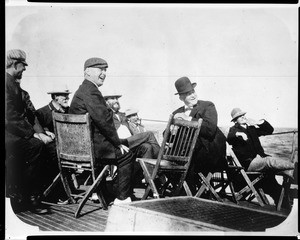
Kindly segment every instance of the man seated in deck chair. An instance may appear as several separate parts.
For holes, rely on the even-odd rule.
[[[160,147],[152,131],[147,131],[139,133],[134,134],[130,129],[128,121],[124,113],[119,111],[121,107],[118,99],[122,96],[114,93],[110,94],[105,94],[104,97],[108,106],[113,110],[113,116],[114,124],[118,132],[118,136],[122,139],[126,139],[127,143],[126,144],[133,153],[135,158],[144,158],[157,159]],[[139,163],[135,161],[134,167],[133,180],[133,185],[140,184],[143,178],[143,172]]]
[[[49,132],[44,130],[37,119],[35,107],[31,101],[29,93],[20,87],[22,75],[28,65],[26,61],[26,54],[23,50],[17,49],[7,51],[5,92],[6,101],[5,116],[5,145],[6,157],[5,161],[7,186],[6,193],[11,199],[15,211],[16,206],[20,211],[28,209],[37,214],[44,214],[49,213],[49,209],[41,203],[41,197],[44,185],[49,180],[53,180],[49,177],[49,172],[57,174],[58,169],[55,143]]]
[[[174,118],[192,121],[196,121],[202,118],[203,120],[200,131],[198,140],[196,144],[189,171],[186,180],[193,194],[195,194],[197,181],[197,173],[201,172],[205,176],[210,172],[214,172],[218,170],[224,169],[227,163],[226,160],[226,138],[222,131],[218,128],[217,123],[218,123],[217,112],[214,104],[209,101],[198,100],[198,97],[194,89],[197,84],[195,83],[191,83],[190,79],[186,77],[182,77],[175,81],[177,92],[175,95],[179,95],[179,99],[185,104],[173,112]]]
[[[139,134],[137,133],[145,132],[147,131],[143,124],[142,126],[141,120],[138,115],[138,110],[136,109],[129,109],[125,110],[125,116],[127,119],[129,129],[132,135]]]
[[[68,103],[69,99],[69,95],[71,92],[66,88],[63,88],[54,90],[46,93],[51,95],[51,99],[50,103],[43,107],[39,108],[36,112],[38,118],[40,123],[44,129],[53,133],[54,133],[54,128],[52,118],[52,111],[63,113],[68,113],[69,107]]]
[[[48,133],[52,138],[53,139],[55,138],[53,121],[52,118],[52,111],[63,113],[68,113],[69,107],[68,100],[69,102],[69,94],[71,94],[71,92],[66,88],[68,87],[59,87],[55,89],[46,93],[51,95],[51,99],[50,103],[38,109],[37,108],[36,114],[39,121],[44,130],[48,132]],[[51,197],[47,197],[47,200],[51,200],[58,201],[58,203],[67,203],[67,197],[61,184],[57,188],[56,186],[56,190],[51,192],[52,198],[54,198],[55,199],[51,199]]]
[[[84,80],[75,93],[72,100],[69,111],[69,114],[82,114],[89,113],[93,130],[93,140],[95,152],[95,157],[97,161],[101,161],[105,164],[117,165],[117,176],[114,180],[114,186],[116,197],[114,204],[120,204],[128,202],[131,202],[132,186],[131,187],[132,175],[134,161],[132,152],[129,149],[119,137],[113,122],[113,112],[106,104],[102,94],[98,88],[102,86],[106,77],[106,72],[108,65],[106,61],[100,58],[91,58],[86,60],[84,66]]]
[[[280,195],[281,187],[275,179],[275,173],[283,171],[286,176],[293,178],[294,163],[293,163],[288,159],[273,157],[265,153],[259,139],[260,136],[268,135],[272,134],[274,129],[270,124],[270,123],[263,119],[258,121],[253,120],[245,117],[246,112],[243,111],[239,108],[234,108],[231,112],[232,121],[235,124],[229,130],[227,138],[228,143],[232,145],[234,153],[246,171],[253,172],[261,172],[266,171],[267,173],[266,177],[260,182],[262,186],[261,186],[265,193],[269,194],[273,198],[276,206]],[[283,201],[282,207],[285,208],[289,206],[286,197]]]

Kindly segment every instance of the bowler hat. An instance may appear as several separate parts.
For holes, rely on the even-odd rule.
[[[231,115],[232,119],[231,121],[233,121],[237,118],[246,114],[247,113],[243,111],[239,108],[235,108],[231,111]]]
[[[175,83],[175,86],[177,90],[177,94],[176,92],[175,95],[180,94],[186,93],[192,90],[196,87],[197,83],[191,83],[190,79],[187,77],[182,77],[178,79],[177,79]]]
[[[131,115],[137,114],[138,112],[138,110],[136,109],[128,109],[126,110],[125,111],[125,116],[127,117]]]
[[[14,59],[15,61],[23,63],[25,66],[29,66],[28,65],[26,61],[26,54],[23,50],[17,49],[12,49],[7,52],[7,66],[10,66],[13,62]]]
[[[107,62],[103,59],[95,57],[91,58],[90,58],[86,60],[84,66],[84,70],[87,70],[85,69],[91,67],[94,68],[107,68],[108,66]]]

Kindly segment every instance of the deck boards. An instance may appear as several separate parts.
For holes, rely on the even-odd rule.
[[[51,214],[44,215],[40,215],[34,214],[29,211],[22,212],[16,214],[19,219],[28,224],[39,227],[40,231],[77,232],[104,232],[106,226],[109,213],[111,206],[109,206],[108,210],[103,210],[100,205],[90,204],[85,205],[81,212],[79,218],[75,218],[74,215],[77,205],[75,204],[71,204],[69,205],[56,205],[50,206]],[[284,220],[289,214],[289,211],[285,211],[283,210],[279,212],[276,211],[275,206],[269,206],[261,207],[255,202],[250,203],[242,201],[240,205],[247,208],[252,209],[260,210],[264,212],[268,212],[283,217],[280,219]],[[143,190],[138,189],[135,195],[139,198]],[[227,203],[235,205],[235,204],[229,201]],[[135,205],[139,205],[139,201],[137,201]],[[208,217],[210,213],[208,211],[207,215]]]
[[[28,224],[38,226],[40,229],[40,231],[66,231],[99,232],[103,232],[105,228],[108,215],[108,210],[104,210],[99,207],[92,206],[87,204],[83,209],[80,217],[76,219],[74,216],[74,213],[77,206],[74,205],[66,206],[50,206],[51,213],[46,215],[40,215],[34,214],[29,211],[18,213],[17,216],[24,222]]]

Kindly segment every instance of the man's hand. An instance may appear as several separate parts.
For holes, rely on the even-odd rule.
[[[262,124],[264,121],[263,119],[259,120],[255,120],[250,118],[247,118],[247,123],[249,126],[253,126]]]
[[[38,139],[44,142],[44,144],[47,144],[53,141],[53,139],[49,136],[45,135],[47,134],[41,133],[34,133],[34,134],[33,136]]]
[[[45,131],[48,136],[50,136],[52,140],[55,139],[55,134],[49,131]]]
[[[122,154],[124,154],[126,151],[126,154],[129,150],[130,149],[126,146],[121,144],[119,145],[119,149],[120,149]]]
[[[242,137],[244,141],[247,141],[248,139],[247,135],[243,132],[236,132],[236,135],[237,137],[240,136]]]
[[[178,119],[190,121],[192,118],[193,117],[188,116],[184,113],[177,113],[174,115],[174,119]]]

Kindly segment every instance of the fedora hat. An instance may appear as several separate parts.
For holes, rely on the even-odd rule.
[[[237,118],[246,114],[247,113],[243,111],[239,108],[235,108],[231,111],[231,115],[232,119],[231,121],[233,121]]]
[[[109,94],[104,94],[103,96],[106,101],[108,98],[110,98],[114,97],[119,98],[123,96],[115,93],[107,93]]]
[[[131,115],[136,114],[139,112],[137,109],[129,109],[125,110],[125,116],[127,117]]]
[[[63,88],[60,89],[61,88],[55,89],[54,89],[51,91],[46,93],[49,94],[58,94],[56,95],[61,94],[70,94],[71,93],[66,87],[65,89]]]
[[[175,86],[177,90],[177,94],[176,92],[175,95],[180,94],[186,93],[192,90],[196,87],[197,83],[191,83],[191,82],[188,77],[182,77],[178,79],[177,79],[175,83]]]

